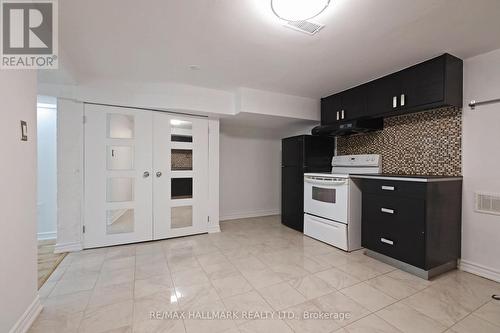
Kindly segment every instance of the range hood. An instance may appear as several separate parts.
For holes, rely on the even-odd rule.
[[[374,118],[372,119],[361,119],[349,121],[337,124],[328,125],[324,125],[318,126],[312,129],[312,135],[329,136],[343,136],[355,134],[360,134],[379,130],[383,130],[383,118]]]

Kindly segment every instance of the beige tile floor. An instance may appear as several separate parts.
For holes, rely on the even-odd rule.
[[[38,240],[38,262],[37,266],[38,270],[38,287],[40,288],[45,282],[58,265],[65,257],[66,253],[55,254],[54,251],[56,241],[51,239],[52,240]]]
[[[491,300],[491,294],[500,293],[500,284],[464,272],[454,271],[431,281],[425,281],[365,256],[361,250],[348,254],[280,225],[278,216],[223,222],[221,233],[85,251],[68,255],[40,291],[44,309],[29,332],[236,332],[350,332],[449,332],[453,333],[474,332],[500,332],[500,302]],[[206,320],[199,318],[150,319],[150,311],[176,311],[177,315],[216,311],[236,311],[237,317]],[[255,314],[269,314],[274,313],[288,315],[266,319]],[[329,313],[331,318],[315,319],[309,316]]]

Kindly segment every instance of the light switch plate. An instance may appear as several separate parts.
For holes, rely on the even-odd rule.
[[[25,121],[21,121],[21,140],[24,141],[28,141],[27,128],[27,122]]]

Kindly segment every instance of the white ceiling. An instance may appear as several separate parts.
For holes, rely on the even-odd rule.
[[[464,58],[500,48],[500,0],[332,0],[330,7],[315,20],[326,25],[316,36],[310,36],[283,27],[271,13],[268,0],[59,0],[60,57],[62,70],[41,73],[40,81],[46,83],[90,82],[96,80],[122,80],[136,82],[174,82],[227,90],[246,87],[316,98],[359,84],[445,52]],[[189,65],[197,65],[201,70],[190,70]]]

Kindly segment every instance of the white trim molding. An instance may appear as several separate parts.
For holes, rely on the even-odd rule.
[[[215,225],[209,225],[207,229],[207,232],[210,233],[216,233],[221,232],[221,230],[219,224]]]
[[[37,233],[37,239],[40,240],[45,240],[56,239],[57,237],[57,232],[55,231],[51,231],[53,232],[41,232]]]
[[[220,219],[221,221],[225,221],[229,220],[238,219],[248,218],[259,217],[275,215],[279,215],[281,213],[279,209],[270,209],[268,210],[261,210],[245,212],[238,212],[226,214],[222,215]]]
[[[9,332],[10,333],[24,333],[28,331],[31,326],[42,310],[43,307],[41,303],[38,295],[37,294],[34,300],[23,314]]]
[[[474,263],[465,260],[461,260],[460,262],[459,269],[488,279],[498,282],[500,282],[500,271],[499,271],[495,269]]]
[[[207,231],[210,233],[215,233],[220,232],[219,220],[220,208],[220,179],[219,181],[220,173],[220,167],[219,163],[220,157],[220,124],[219,119],[209,118],[208,121],[209,130],[208,147],[209,154],[208,157],[208,169],[209,173],[208,175],[209,189],[207,205],[209,220]]]
[[[81,242],[72,242],[70,243],[57,243],[55,246],[54,253],[77,252],[83,250],[83,246]]]

